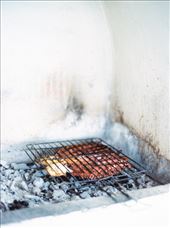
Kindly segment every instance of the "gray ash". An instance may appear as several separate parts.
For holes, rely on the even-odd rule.
[[[116,186],[110,184],[106,182],[101,190],[100,186],[91,184],[93,183],[88,183],[81,186],[79,182],[67,182],[63,176],[63,181],[55,179],[55,180],[48,176],[46,171],[40,168],[38,169],[35,165],[31,164],[13,164],[8,165],[4,162],[1,162],[0,168],[1,170],[1,177],[0,181],[1,189],[1,196],[0,209],[3,213],[8,210],[14,210],[27,207],[34,207],[47,202],[55,203],[60,202],[71,200],[83,199],[92,197],[105,196],[108,194],[114,194],[118,191]],[[153,181],[146,176],[143,176],[135,181],[131,180],[127,181],[121,185],[127,190],[131,190],[149,187],[156,185]]]

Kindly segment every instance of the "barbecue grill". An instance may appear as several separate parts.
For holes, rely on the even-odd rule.
[[[27,145],[27,149],[25,151],[29,157],[37,166],[37,168],[45,168],[48,174],[49,178],[52,178],[55,182],[60,183],[64,180],[68,182],[69,185],[69,189],[73,189],[78,192],[81,188],[88,184],[91,184],[98,188],[102,189],[106,185],[112,185],[124,194],[129,197],[129,196],[125,190],[129,188],[130,181],[136,184],[138,179],[142,176],[146,176],[146,170],[139,164],[130,158],[119,150],[108,144],[104,141],[98,138],[92,138],[90,139],[72,140],[52,142],[45,143],[31,144]]]

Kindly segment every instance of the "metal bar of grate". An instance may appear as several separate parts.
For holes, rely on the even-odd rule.
[[[66,149],[64,150],[69,152],[70,153],[68,154],[72,156],[69,156],[64,153],[63,152],[65,159],[69,159],[68,162],[69,164],[69,160],[70,161],[76,165],[76,167],[81,171],[79,172],[83,172],[83,170],[80,165],[82,164],[85,169],[89,172],[91,172],[90,168],[86,165],[80,160],[79,161],[78,157],[76,157],[71,153],[73,152],[71,152],[68,150],[67,150],[66,145],[69,145],[66,143],[63,145],[61,141],[61,145],[64,147],[61,147]],[[78,161],[79,164],[77,164]],[[84,179],[83,177],[82,179]],[[54,144],[55,146],[55,143]]]
[[[75,161],[74,159],[73,161],[74,156],[66,156],[65,158],[68,159],[68,164],[69,162],[70,161],[75,164],[80,171],[81,173],[83,170]],[[87,168],[89,167],[84,166],[86,170],[91,171]],[[77,160],[80,164],[82,162],[77,159]],[[55,143],[52,145],[56,145],[57,146]],[[70,151],[70,155],[72,154]],[[65,146],[64,144],[63,147]],[[62,146],[62,143],[61,144]],[[51,145],[51,144],[50,143],[50,145]],[[60,160],[59,159],[59,161],[60,161]]]
[[[40,163],[40,159],[42,159],[42,165],[44,160],[44,163],[48,164],[48,165],[54,172],[55,174],[56,170],[60,170],[61,174],[63,174],[64,177],[65,175],[65,174],[59,165],[56,164],[60,164],[63,165],[66,170],[70,173],[70,171],[61,160],[59,161],[55,155],[55,153],[52,146],[50,147],[48,146],[47,148],[47,144],[43,144],[45,145],[45,147],[42,146],[42,144],[37,144],[34,146],[32,145],[27,147],[29,151],[33,154],[34,154],[35,159],[36,163]],[[39,157],[36,157],[32,150],[34,150],[38,153]],[[72,176],[75,181],[77,181],[77,178],[73,176]],[[66,179],[69,181],[70,180],[66,175]],[[62,178],[59,176],[58,178],[62,181]],[[33,149],[30,148],[32,147]]]
[[[112,176],[118,181],[118,177],[126,176],[126,178],[133,178],[145,173],[145,170],[137,163],[116,149],[100,139],[96,138],[91,139],[71,140],[56,142],[45,143],[31,144],[27,145],[28,150],[27,154],[33,161],[37,163],[42,161],[55,172],[59,170],[65,175],[58,164],[62,164],[67,172],[72,176],[74,180],[79,181],[89,181],[88,178],[83,178],[80,174],[81,178],[77,179],[77,177],[70,172],[70,170],[65,163],[62,157],[63,155],[67,159],[67,163],[71,166],[75,165],[81,174],[85,170],[90,174],[94,175],[94,180],[106,179]],[[124,156],[127,160],[131,167],[124,167],[124,169],[120,168],[119,162]],[[113,165],[117,167],[113,167],[117,170],[117,175],[109,175],[107,168],[113,166]],[[96,157],[100,155],[103,156],[105,155],[105,160],[97,161]],[[116,165],[114,163],[114,159],[118,159]],[[108,160],[110,161],[106,161],[106,157]],[[120,162],[121,166],[123,164]],[[85,147],[88,146],[88,148]]]
[[[83,159],[87,165],[86,166],[82,161],[83,166],[86,167],[87,167],[88,164],[89,169],[87,170],[90,170],[90,173],[93,173],[91,172],[92,168],[93,168],[91,163],[85,158],[87,158],[87,154],[86,156],[82,157]],[[95,169],[96,171],[99,175],[102,174],[99,170]],[[81,152],[82,152],[82,149],[78,149],[76,144],[75,146],[74,144],[75,148],[77,149]],[[106,174],[107,174],[105,170],[102,169],[102,171]],[[72,141],[68,141],[69,144],[73,145],[71,142]],[[82,155],[84,155],[83,152]],[[90,157],[89,155],[88,158]],[[91,158],[90,159],[91,161]]]
[[[99,161],[99,164],[98,164],[90,158],[92,157],[88,155],[91,155],[91,152],[90,154],[86,154],[86,157],[87,155],[89,159],[93,162],[94,162],[95,165],[104,165],[106,167],[107,167],[107,164],[112,165],[112,164],[108,162],[105,164],[104,163],[104,161],[102,160]],[[99,154],[96,154],[100,156],[100,152],[101,153],[105,154],[105,151],[103,151],[103,147],[101,150],[100,146],[98,150],[97,150]],[[106,170],[102,169],[105,174],[107,174]],[[83,149],[81,149],[82,155],[83,153]],[[69,142],[73,145],[70,140]],[[115,168],[115,169],[119,170],[116,168]],[[88,161],[87,162],[88,164]]]
[[[86,157],[82,157],[80,158],[84,158],[83,159],[85,162],[84,164],[81,160],[77,159],[79,158],[77,157],[76,161],[80,164],[90,173],[91,173],[91,165],[85,158]],[[70,155],[71,154],[75,159],[75,157],[72,152],[71,153],[68,149]],[[77,165],[79,169],[80,167],[76,164],[78,163],[74,162],[76,165],[76,167]],[[82,168],[80,169],[83,171],[84,171]],[[97,171],[99,174],[101,173]],[[95,175],[96,177],[97,179],[97,175]],[[61,144],[63,145],[62,142]],[[66,158],[68,157],[67,155]],[[86,178],[81,178],[84,179]],[[86,166],[85,164],[86,163]]]
[[[113,156],[112,158],[111,156],[109,156],[111,153],[109,152],[112,152],[110,148],[108,148],[105,146],[103,147],[98,149],[98,153],[101,152],[101,153],[106,155],[108,157],[108,161],[110,158],[113,162],[113,158],[114,157],[114,158],[118,158],[115,153],[113,153],[112,154]],[[134,176],[132,172],[129,173],[129,171],[132,169],[130,168],[127,170],[125,170],[122,172],[119,173],[124,173],[128,176],[130,176],[128,177]],[[100,161],[101,165],[107,166],[108,164],[111,165],[113,164],[109,162],[108,162],[105,164],[103,164],[103,160]],[[89,154],[87,155],[86,153],[86,156],[91,155]]]
[[[117,158],[116,157],[114,153],[112,158],[112,156],[108,156],[111,154],[108,152],[113,152],[109,150],[109,151],[105,149],[109,149],[107,147],[103,147],[98,149],[98,154],[96,154],[100,156],[101,154],[105,154],[108,159],[108,161],[107,162],[102,160],[102,159],[98,162],[100,162],[102,166],[103,164],[106,168],[108,164],[111,165],[113,164],[110,162],[109,161],[110,158],[113,162],[113,157]],[[118,168],[115,167],[115,170],[116,168],[119,172]],[[105,162],[107,163],[104,163]]]

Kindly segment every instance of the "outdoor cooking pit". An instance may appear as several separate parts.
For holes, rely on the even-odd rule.
[[[119,150],[108,144],[102,140],[97,138],[90,139],[71,140],[56,142],[33,144],[28,144],[24,150],[32,162],[26,163],[16,163],[6,164],[1,162],[0,166],[1,170],[1,195],[0,210],[5,211],[18,209],[26,207],[34,207],[48,203],[56,203],[98,197],[103,197],[108,196],[112,198],[114,202],[119,202],[133,198],[133,190],[136,190],[159,185],[161,184],[152,178],[144,168]]]

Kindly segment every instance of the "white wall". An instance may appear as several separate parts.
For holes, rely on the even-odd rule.
[[[110,26],[114,47],[115,68],[114,93],[113,107],[117,109],[122,115],[124,122],[148,142],[150,142],[161,154],[170,159],[169,140],[170,133],[169,128],[169,67],[168,63],[169,49],[169,7],[168,2],[158,1],[150,1],[124,2],[108,1],[103,3],[108,22]]]
[[[143,138],[159,149],[161,154],[170,159],[170,155],[168,151],[169,121],[169,97],[168,88],[169,84],[168,69],[168,2],[121,2],[111,1],[103,2],[103,9],[100,2],[77,1],[73,2],[14,2],[2,2],[2,24],[1,41],[2,53],[1,57],[2,99],[2,113],[1,118],[2,132],[1,141],[5,145],[26,141],[51,138],[89,137],[101,132],[106,123],[102,116],[106,117],[109,109],[110,96],[112,96],[112,107],[123,114],[124,122]],[[83,117],[78,122],[75,114],[67,111],[68,105],[73,97],[76,97],[78,104],[83,106]]]
[[[7,144],[44,137],[48,135],[50,131],[53,132],[53,137],[67,137],[69,134],[64,134],[63,128],[67,128],[74,117],[67,118],[69,101],[75,97],[78,104],[83,106],[83,114],[90,118],[95,119],[106,114],[109,105],[108,102],[110,94],[112,82],[112,63],[111,42],[106,21],[101,6],[100,2],[68,2],[56,1],[46,2],[42,1],[32,2],[27,1],[19,2],[8,2],[2,1],[2,31],[1,35],[2,59],[2,67],[1,71],[2,81],[2,143]],[[94,120],[88,124],[81,125],[86,128],[78,132],[79,136],[84,135],[89,124],[89,131],[93,128]],[[60,125],[59,130],[56,129],[59,125],[58,121],[66,121],[65,125]],[[75,136],[71,130],[69,135]]]

